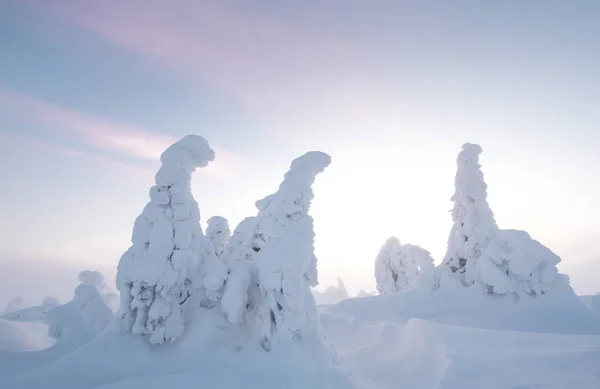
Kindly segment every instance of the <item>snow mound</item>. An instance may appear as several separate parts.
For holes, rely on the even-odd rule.
[[[43,389],[51,387],[68,389],[107,388],[142,388],[149,389],[169,387],[193,387],[197,386],[230,389],[238,388],[355,389],[356,385],[338,365],[331,363],[330,351],[318,343],[304,343],[302,347],[284,345],[267,353],[259,344],[247,344],[243,341],[246,335],[236,326],[229,325],[224,319],[212,311],[200,310],[191,318],[192,323],[179,341],[159,350],[153,350],[142,338],[130,336],[112,331],[107,331],[98,338],[56,361],[41,367],[25,375],[16,376],[5,382],[8,389]]]
[[[55,341],[47,335],[47,327],[40,323],[16,323],[0,319],[0,352],[13,352],[36,351],[45,349],[51,346]]]
[[[412,318],[426,319],[433,322],[465,327],[499,330],[565,334],[600,334],[600,317],[593,315],[579,300],[565,280],[559,279],[551,292],[541,296],[524,296],[517,300],[511,296],[486,295],[477,287],[466,288],[456,279],[454,284],[447,282],[439,289],[419,288],[399,293],[345,300],[334,306],[326,308],[326,312],[355,317],[365,321],[391,321],[403,323]]]

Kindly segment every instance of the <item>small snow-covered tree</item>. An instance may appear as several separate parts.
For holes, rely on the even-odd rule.
[[[8,303],[3,313],[3,314],[7,314],[15,312],[21,310],[25,308],[25,304],[24,300],[20,297],[15,297]]]
[[[258,288],[257,269],[255,259],[260,247],[254,245],[259,242],[255,238],[257,223],[257,217],[247,217],[236,227],[227,244],[224,251],[224,260],[227,265],[229,275],[226,283],[221,301],[221,307],[228,319],[233,324],[240,324],[246,322],[246,314],[254,309],[260,300],[260,292]]]
[[[225,246],[231,234],[227,219],[223,217],[219,216],[214,216],[208,219],[207,224],[206,236],[212,244],[215,252],[218,258],[222,258],[223,254],[224,254]]]
[[[400,275],[398,269],[402,254],[402,246],[397,237],[389,237],[380,250],[375,260],[375,277],[377,290],[381,295],[394,293],[398,292],[398,284],[403,282],[403,280],[399,280]]]
[[[454,203],[452,214],[453,226],[449,237],[447,250],[443,263],[451,269],[452,273],[456,274],[465,285],[471,285],[480,278],[477,269],[477,262],[496,234],[498,229],[491,210],[487,201],[487,188],[479,161],[479,156],[483,149],[478,145],[466,143],[462,147],[457,159],[457,171],[455,179],[455,192],[451,199]]]
[[[409,244],[401,245],[400,241],[395,237],[390,237],[382,247],[375,261],[375,274],[377,289],[380,294],[388,294],[395,293],[425,285],[432,286],[434,281],[434,269],[433,260],[428,251],[418,246]]]
[[[58,300],[54,297],[49,296],[49,297],[44,298],[44,299],[42,302],[42,306],[49,307],[51,307],[56,306],[60,304]]]
[[[349,298],[348,292],[342,279],[338,277],[336,286],[328,286],[322,293],[317,290],[313,290],[312,292],[316,302],[319,305],[332,304],[336,304],[340,302]]]
[[[406,244],[402,246],[402,259],[404,272],[406,275],[408,285],[413,288],[423,286],[432,287],[434,282],[435,269],[434,265],[434,261],[429,252],[417,245]]]
[[[376,295],[376,292],[367,292],[362,289],[358,292],[358,293],[356,297],[359,298],[368,297]]]
[[[105,329],[113,317],[113,311],[106,305],[104,296],[102,294],[104,278],[99,272],[93,271],[84,271],[79,274],[80,285],[75,290],[74,298],[69,302],[63,305],[59,305],[53,308],[44,316],[44,320],[49,328],[49,335],[55,338],[69,338],[77,342],[84,340],[97,335]]]
[[[191,176],[196,168],[204,167],[214,159],[214,152],[205,139],[196,135],[188,135],[169,147],[161,156],[162,165],[155,177],[156,184],[150,189],[150,201],[136,220],[133,228],[132,245],[122,256],[118,266],[117,283],[121,298],[120,317],[125,332],[150,335],[150,343],[157,345],[173,341],[184,332],[186,302],[193,295],[207,302],[217,301],[226,276],[226,270],[217,258],[210,243],[201,230],[199,208],[191,193]]]

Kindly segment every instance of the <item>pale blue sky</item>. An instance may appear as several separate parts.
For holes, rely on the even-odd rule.
[[[600,261],[600,206],[600,4],[596,1],[333,1],[273,2],[257,1],[61,0],[3,0],[0,15],[0,178],[5,183],[0,206],[0,261],[18,261],[28,267],[32,260],[63,265],[114,267],[128,243],[133,220],[145,203],[161,148],[184,134],[197,132],[218,149],[215,165],[195,175],[194,187],[204,219],[220,213],[234,224],[255,212],[253,202],[275,191],[292,158],[316,148],[332,154],[334,164],[317,180],[313,211],[322,284],[331,284],[339,274],[352,290],[373,289],[372,260],[389,235],[397,235],[402,242],[423,245],[440,261],[448,237],[456,155],[465,141],[481,143],[490,203],[500,227],[525,229],[564,258],[562,269],[573,274],[573,284],[580,293],[600,292],[585,266]]]

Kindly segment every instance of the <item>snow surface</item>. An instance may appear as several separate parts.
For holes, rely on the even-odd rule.
[[[378,281],[393,281],[395,290],[374,297],[362,292],[361,298],[349,299],[342,281],[323,292],[343,301],[318,307],[309,288],[318,285],[317,259],[314,254],[312,218],[308,215],[315,176],[331,163],[328,154],[313,151],[293,161],[278,191],[257,202],[258,214],[241,222],[225,245],[217,232],[211,242],[201,233],[199,211],[189,189],[192,172],[215,157],[204,138],[189,135],[164,151],[155,185],[150,191],[150,202],[135,222],[131,247],[121,260],[117,280],[121,294],[121,307],[116,318],[108,306],[113,295],[99,272],[83,271],[73,300],[63,305],[47,298],[42,306],[7,313],[0,320],[0,389],[142,389],[187,388],[398,389],[596,389],[600,388],[600,315],[595,313],[600,296],[576,297],[566,278],[555,270],[560,258],[523,231],[498,229],[486,200],[486,186],[478,163],[479,145],[465,144],[459,157],[452,230],[446,259],[433,273],[428,251],[390,239],[380,254]],[[401,269],[407,282],[400,289],[395,286]],[[397,260],[395,276],[386,266]],[[151,335],[150,342],[130,332]],[[429,278],[417,277],[426,269]],[[18,299],[9,310],[20,308]]]

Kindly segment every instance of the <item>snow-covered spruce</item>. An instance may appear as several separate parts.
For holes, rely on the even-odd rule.
[[[375,273],[376,287],[379,294],[389,294],[397,292],[398,276],[397,264],[400,262],[400,258],[402,254],[401,242],[395,237],[389,237],[380,250],[375,260]]]
[[[196,168],[204,167],[214,159],[214,152],[205,139],[196,135],[188,135],[169,147],[161,156],[162,165],[155,177],[156,185],[150,189],[150,201],[135,221],[132,237],[132,245],[122,256],[118,266],[117,283],[121,298],[119,315],[125,332],[150,335],[150,343],[157,345],[173,341],[184,333],[185,313],[190,304],[188,300],[192,295],[206,302],[216,302],[226,277],[226,270],[217,258],[211,244],[203,234],[200,225],[200,214],[198,206],[191,193],[191,176]]]
[[[94,337],[101,333],[107,326],[113,317],[113,312],[106,303],[103,294],[104,282],[104,278],[99,272],[93,271],[82,271],[79,275],[80,284],[75,290],[73,299],[69,302],[63,305],[58,305],[47,312],[43,319],[48,325],[49,335],[57,339],[69,338],[69,340],[79,342]]]
[[[452,214],[453,224],[448,242],[448,247],[443,263],[450,268],[452,272],[456,274],[465,285],[470,285],[480,278],[475,266],[481,255],[495,235],[498,229],[491,210],[487,201],[487,188],[479,162],[479,156],[483,149],[478,145],[466,143],[462,147],[457,159],[457,171],[455,179],[455,192],[451,199],[454,203]]]
[[[400,292],[420,286],[433,286],[434,270],[433,260],[428,251],[418,246],[409,244],[401,245],[400,241],[395,237],[390,237],[382,247],[375,261],[375,276],[377,289],[380,294],[388,294]]]
[[[322,292],[316,290],[312,290],[313,295],[318,306],[319,305],[336,304],[340,302],[349,298],[348,292],[342,279],[338,277],[336,286],[329,286]]]
[[[479,155],[482,151],[480,146],[468,143],[463,146],[457,160],[457,172],[455,182],[455,192],[452,198],[454,205],[452,212],[453,226],[449,238],[447,252],[442,265],[450,269],[450,273],[458,277],[464,285],[482,284],[488,293],[497,294],[511,293],[536,295],[546,293],[552,286],[557,274],[556,266],[561,259],[523,231],[501,230],[497,227],[493,214],[487,202],[487,188],[479,162]]]
[[[308,213],[313,196],[312,185],[317,174],[323,171],[331,162],[331,158],[323,152],[309,152],[293,161],[277,192],[255,203],[259,211],[257,217],[246,219],[235,231],[228,245],[226,259],[230,272],[222,302],[222,308],[232,323],[247,322],[254,318],[258,325],[261,345],[268,350],[279,340],[299,340],[319,335],[319,320],[315,301],[309,287],[317,284],[316,258],[313,245],[314,241],[313,220]]]
[[[225,250],[225,246],[231,234],[228,222],[224,217],[218,216],[213,216],[207,220],[207,226],[206,235],[209,240],[212,244],[215,252],[218,258],[222,258]]]
[[[20,297],[16,297],[11,300],[10,300],[5,309],[3,313],[4,314],[8,314],[16,312],[21,310],[25,308],[25,304],[24,300]]]

